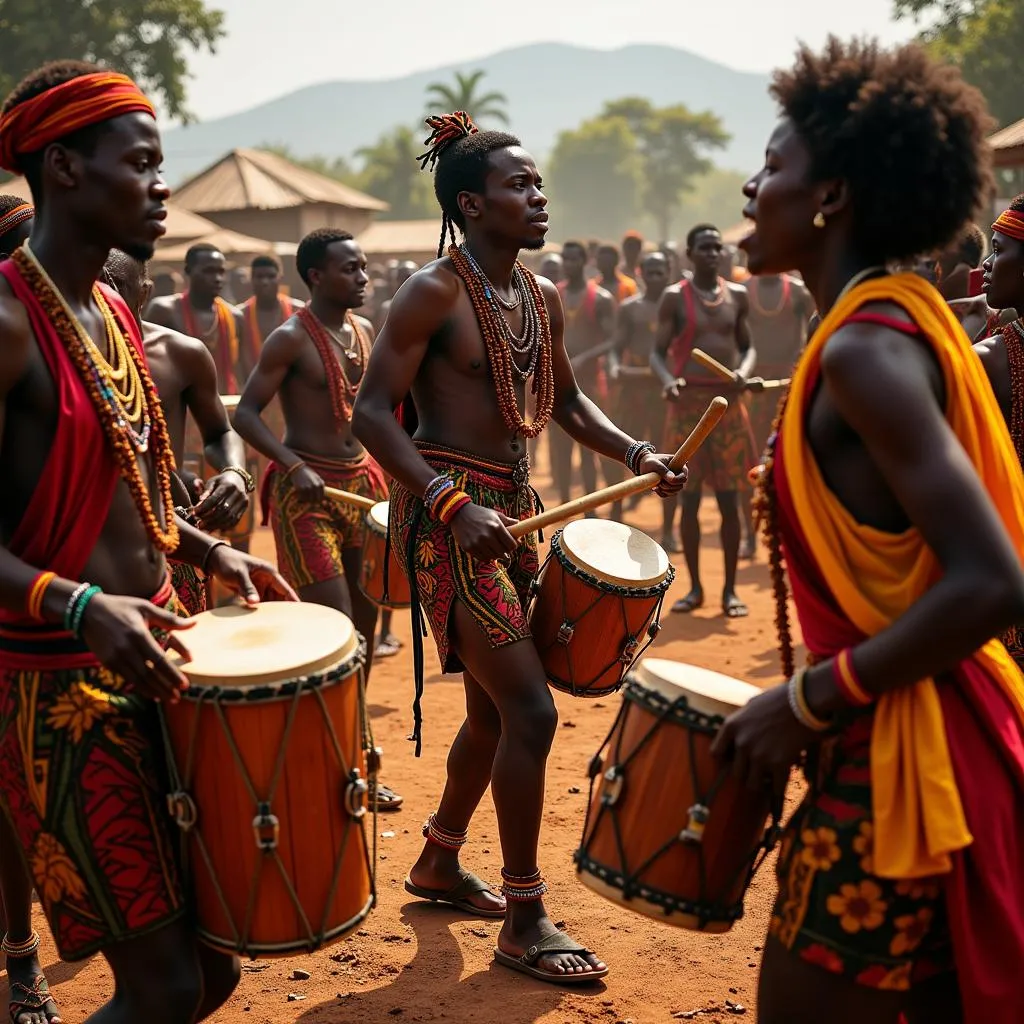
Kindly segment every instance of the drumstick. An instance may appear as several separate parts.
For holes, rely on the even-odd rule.
[[[702,350],[696,348],[691,351],[692,359],[701,365],[723,379],[736,383],[736,374]],[[788,387],[790,383],[790,378],[767,380],[751,386],[751,390],[769,390]]]
[[[509,534],[517,538],[569,519],[577,515],[656,487],[661,478],[657,473],[652,472],[626,480],[573,500],[515,524],[509,528]],[[678,472],[703,443],[727,410],[729,404],[725,398],[717,396],[712,401],[696,426],[669,462],[669,469]]]
[[[734,372],[706,353],[698,348],[694,348],[691,353],[692,359],[699,364],[724,380],[736,383],[736,377]]]
[[[324,491],[325,496],[339,500],[343,502],[368,511],[378,503],[375,500],[343,490],[325,486]]]

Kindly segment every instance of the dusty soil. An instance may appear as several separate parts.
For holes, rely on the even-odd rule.
[[[218,1024],[350,1024],[396,1020],[519,1024],[569,1022],[662,1022],[688,1011],[708,1008],[695,1019],[709,1024],[737,1019],[725,1000],[743,1005],[747,1021],[754,1019],[757,969],[774,887],[770,864],[755,880],[747,898],[745,918],[726,936],[710,936],[669,928],[599,898],[576,879],[571,856],[579,842],[587,796],[587,765],[608,731],[620,702],[617,696],[592,703],[557,694],[561,722],[550,763],[540,862],[552,889],[547,903],[554,918],[600,954],[612,969],[606,982],[587,991],[568,991],[533,981],[493,964],[492,952],[499,925],[427,906],[408,897],[401,884],[422,843],[419,828],[440,794],[448,745],[464,716],[461,677],[439,675],[434,648],[428,644],[424,755],[417,761],[406,738],[411,726],[412,675],[408,617],[395,615],[395,631],[407,644],[399,656],[377,663],[369,691],[376,741],[385,749],[384,778],[407,798],[402,812],[380,818],[379,905],[359,933],[313,955],[245,964],[241,984],[228,1005],[212,1018]],[[751,606],[746,620],[727,620],[718,609],[722,570],[715,502],[708,498],[702,511],[706,545],[702,571],[710,605],[690,616],[665,614],[664,628],[651,654],[697,664],[765,686],[778,682],[771,595],[765,556],[740,567],[740,594]],[[44,936],[43,963],[67,1023],[80,1022],[111,996],[112,979],[101,957],[76,965],[59,963],[38,906],[36,926]],[[493,807],[485,797],[465,852],[465,863],[488,880],[498,880],[501,863]],[[659,537],[661,511],[659,501],[649,496],[626,520]],[[672,556],[679,572],[665,608],[688,590],[688,578],[680,556]],[[263,529],[256,543],[256,552],[273,557],[273,538]],[[543,466],[535,479],[549,506],[555,504]],[[290,980],[295,968],[310,972],[309,980]]]

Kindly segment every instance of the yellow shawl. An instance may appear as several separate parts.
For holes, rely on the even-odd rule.
[[[797,367],[780,435],[786,476],[796,514],[812,554],[843,613],[867,637],[881,632],[908,610],[941,575],[941,566],[914,527],[897,536],[857,523],[823,481],[807,440],[803,425],[822,353],[831,335],[861,307],[870,302],[894,302],[908,312],[934,350],[944,374],[947,403],[946,418],[982,480],[1017,550],[1024,556],[1024,482],[1009,433],[982,366],[957,319],[936,290],[916,275],[904,274],[864,282],[839,299],[817,330]],[[931,677],[882,696],[876,711],[871,744],[871,772],[875,826],[874,864],[882,877],[911,878],[950,872],[952,853],[972,843],[953,772],[938,693]],[[997,638],[991,640],[972,657],[1001,684],[1024,721],[1024,679]]]

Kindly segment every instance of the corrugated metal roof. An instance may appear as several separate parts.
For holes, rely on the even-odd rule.
[[[387,204],[339,182],[293,163],[280,155],[259,150],[236,149],[176,190],[175,201],[190,210],[200,213],[250,209],[285,209],[312,203],[325,203],[358,210],[384,211],[389,208]]]
[[[1024,118],[1014,123],[1005,127],[989,137],[989,143],[995,151],[1015,148],[1024,145]]]

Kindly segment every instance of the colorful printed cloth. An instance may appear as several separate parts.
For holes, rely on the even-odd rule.
[[[689,463],[689,476],[684,490],[697,494],[705,484],[717,493],[749,490],[748,470],[758,462],[746,408],[742,400],[732,399],[727,411]],[[679,401],[669,403],[666,421],[664,452],[675,452],[694,429],[705,411],[714,391],[704,388],[685,388]]]
[[[322,504],[314,506],[298,500],[288,477],[275,463],[271,463],[262,487],[263,524],[269,519],[274,535],[278,564],[282,575],[297,589],[343,575],[341,554],[344,549],[363,546],[366,511],[337,499],[326,498]],[[388,489],[384,473],[378,464],[366,453],[351,461],[335,460],[296,451],[297,455],[331,487],[347,491],[378,501],[388,500]]]
[[[874,820],[871,808],[870,742],[873,712],[862,713],[840,736],[821,747],[810,791],[786,829],[778,864],[779,893],[768,929],[785,948],[806,961],[865,986],[887,990],[906,990],[941,973],[954,971],[954,957],[941,882],[938,878],[891,880],[874,874]]]
[[[781,399],[786,389],[773,389],[760,392],[748,392],[745,396],[756,454],[759,460],[764,451],[779,409]],[[781,367],[775,364],[769,364],[764,367],[758,365],[757,374],[767,380],[784,379],[792,374],[792,366]]]
[[[180,917],[186,910],[166,806],[166,763],[156,702],[123,689],[123,681],[95,663],[87,649],[68,634],[45,627],[9,627],[0,630],[0,642],[6,668],[0,673],[0,793],[24,849],[27,863],[62,960],[77,961],[119,942],[155,931]],[[153,600],[179,612],[170,583]]]
[[[447,673],[462,671],[464,667],[450,643],[449,620],[454,600],[462,600],[494,649],[531,637],[526,611],[531,587],[539,568],[535,534],[521,539],[510,564],[477,561],[458,547],[449,528],[428,516],[422,501],[398,483],[394,484],[390,508],[390,529],[400,567],[414,580],[418,600],[425,610],[442,668]],[[527,460],[513,465],[488,462],[471,454],[416,441],[420,454],[439,473],[447,474],[476,503],[520,520],[535,514],[538,502],[529,486]],[[412,573],[409,562],[410,543],[412,547]]]
[[[198,569],[186,563],[168,559],[168,564],[171,575],[171,583],[181,607],[179,614],[194,616],[206,610],[206,582]]]

